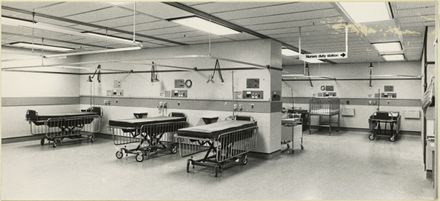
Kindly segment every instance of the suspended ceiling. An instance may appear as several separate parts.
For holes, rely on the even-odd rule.
[[[338,10],[336,4],[329,2],[243,2],[239,3],[229,2],[186,2],[185,5],[245,28],[293,46],[298,46],[299,28],[301,26],[301,34],[302,48],[311,53],[328,52],[337,52],[345,50],[344,33],[343,24],[347,21],[343,14]],[[27,19],[72,28],[81,31],[93,31],[122,37],[131,38],[133,29],[133,3],[126,3],[114,4],[107,2],[12,2],[2,1],[2,15]],[[355,26],[350,26],[348,39],[349,41],[348,58],[343,60],[332,60],[337,63],[372,62],[383,61],[379,54],[370,43],[382,40],[395,40],[396,36],[402,44],[407,61],[417,61],[421,59],[423,41],[426,26],[434,26],[435,20],[435,2],[391,2],[394,18],[393,22],[399,30],[393,30],[393,34],[377,34],[366,37],[367,34]],[[246,33],[222,36],[209,35],[203,32],[168,21],[167,19],[194,15],[195,14],[160,2],[136,2],[136,39],[143,41],[144,48],[164,47],[188,44],[195,44],[208,43],[209,39],[213,42],[220,42],[257,39],[261,37]],[[123,45],[104,40],[63,34],[55,32],[15,26],[2,25],[2,46],[12,42],[23,41],[48,44],[90,50],[123,47]],[[289,57],[283,56],[283,65],[302,64],[296,57]],[[56,19],[43,17],[37,15],[33,18],[31,14],[21,11],[31,11],[57,17]],[[373,25],[369,28],[387,30],[387,23]],[[90,24],[112,28],[112,30],[90,26]],[[82,24],[72,23],[67,20],[73,20],[86,23]]]

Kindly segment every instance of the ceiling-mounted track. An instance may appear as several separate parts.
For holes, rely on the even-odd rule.
[[[2,9],[15,12],[32,15],[44,18],[55,20],[82,25],[96,28],[111,31],[128,34],[129,35],[133,35],[133,32],[123,30],[104,26],[94,24],[75,20],[59,17],[45,14],[41,13],[24,10],[6,6],[2,6]],[[183,43],[157,37],[143,34],[136,33],[136,35],[142,37],[151,39],[164,42],[171,43],[179,45],[188,45],[185,43]]]

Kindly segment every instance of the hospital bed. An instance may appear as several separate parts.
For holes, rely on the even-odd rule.
[[[337,124],[337,131],[339,131],[340,123],[340,99],[338,98],[317,98],[313,97],[309,102],[309,134],[311,134],[311,128],[312,126],[323,127],[328,127],[329,129],[329,135],[330,135],[332,131],[332,127],[336,124]],[[311,120],[313,116],[318,116],[318,125],[313,125],[311,124]],[[332,121],[332,116],[337,116],[337,121]],[[322,121],[321,117],[327,117],[327,121]]]
[[[94,134],[100,131],[100,123],[102,115],[102,110],[98,107],[93,107],[80,111],[82,112],[50,114],[40,114],[34,110],[27,110],[26,115],[26,119],[30,125],[30,131],[32,135],[44,134],[43,138],[39,141],[42,147],[47,142],[55,148],[59,144],[61,144],[64,138],[77,139],[89,139],[91,143],[95,141],[95,136]]]
[[[227,119],[227,120],[206,125],[196,126],[177,130],[177,137],[179,144],[179,149],[181,157],[191,156],[191,159],[187,159],[187,172],[190,172],[190,166],[200,166],[214,168],[216,178],[223,169],[237,165],[246,165],[248,162],[247,153],[255,148],[256,144],[256,138],[257,122],[250,117],[242,116],[235,116]],[[193,159],[194,154],[205,152],[204,157],[200,159]]]
[[[132,154],[136,155],[135,160],[141,163],[144,159],[148,159],[151,155],[156,154],[161,150],[167,150],[172,154],[177,153],[177,143],[174,142],[174,135],[177,130],[188,126],[185,115],[181,113],[174,112],[167,116],[162,116],[147,118],[139,118],[115,120],[110,120],[109,125],[112,131],[114,144],[118,147],[122,147],[115,153],[117,159],[121,159],[124,155]],[[127,145],[134,145],[134,148],[128,148]]]

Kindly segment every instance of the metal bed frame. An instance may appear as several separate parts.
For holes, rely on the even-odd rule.
[[[337,124],[337,128],[336,131],[339,132],[340,126],[340,99],[338,98],[317,98],[313,97],[309,102],[309,116],[308,120],[309,124],[309,134],[311,134],[311,127],[313,126],[322,127],[328,127],[329,129],[329,135],[331,134],[332,130],[332,124]],[[312,116],[318,116],[318,125],[312,125],[311,122]],[[329,120],[325,122],[321,121],[321,117],[327,117]],[[337,116],[337,120],[336,122],[332,121],[332,117],[336,115]]]
[[[151,123],[142,125],[139,127],[128,127],[112,126],[111,128],[113,136],[114,145],[118,146],[124,146],[115,153],[116,158],[122,159],[124,155],[132,154],[136,155],[135,158],[137,162],[141,162],[145,159],[147,159],[151,156],[158,153],[161,150],[168,150],[172,154],[177,153],[177,144],[174,139],[174,134],[178,129],[187,127],[188,123],[184,119],[184,121],[169,122]],[[136,148],[126,148],[130,144],[137,144]],[[186,117],[181,113],[171,113],[170,116],[176,115]]]
[[[399,112],[392,112],[397,114],[397,116],[390,116],[382,117],[378,115],[376,113],[370,116],[369,121],[369,126],[371,133],[369,136],[369,140],[371,141],[375,140],[378,136],[387,136],[389,140],[389,141],[394,142],[399,138],[400,132],[401,116]],[[389,129],[387,129],[387,124],[389,124]],[[381,128],[383,124],[384,128]],[[387,113],[389,112],[384,112]]]
[[[293,154],[294,153],[295,145],[295,134],[294,132],[295,126],[300,125],[302,125],[301,119],[297,120],[299,121],[284,121],[282,120],[281,124],[283,127],[287,127],[291,128],[291,137],[289,141],[289,139],[285,140],[284,141],[282,137],[281,145],[286,144],[287,146],[287,148],[281,152],[286,151],[287,151]],[[300,135],[300,149],[303,150],[304,150],[303,141],[303,131],[302,128],[300,133],[296,133],[296,135]],[[292,146],[291,148],[289,144],[291,142],[292,142]]]
[[[100,108],[96,107],[93,107],[86,110],[83,110],[83,112],[94,112],[97,114],[81,116],[63,117],[54,117],[42,120],[38,120],[38,113],[33,110],[28,110],[26,114],[26,119],[29,123],[30,127],[30,131],[32,135],[36,135],[45,134],[40,141],[40,145],[43,146],[47,143],[48,144],[52,144],[52,148],[56,148],[59,143],[60,145],[65,138],[81,140],[86,139],[93,143],[95,140],[95,133],[100,132],[101,125],[101,121],[102,113]]]
[[[249,116],[249,121],[255,122],[255,125],[250,127],[225,132],[213,138],[205,138],[181,136],[177,135],[179,146],[179,150],[181,157],[191,156],[191,158],[187,160],[187,172],[190,173],[190,165],[194,170],[195,166],[200,166],[214,168],[215,177],[225,169],[237,165],[246,165],[248,161],[247,153],[256,148],[257,139],[256,136],[256,132],[258,128],[255,121]],[[197,159],[193,159],[194,154],[206,152],[203,158]],[[238,116],[225,118],[228,120],[243,120]]]

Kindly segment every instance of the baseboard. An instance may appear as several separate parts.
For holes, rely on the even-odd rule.
[[[6,138],[2,138],[2,142],[0,143],[5,144],[19,142],[29,141],[38,140],[39,140],[45,136],[45,134],[38,134],[34,135],[26,136],[16,137]]]
[[[343,131],[350,131],[365,132],[369,132],[371,131],[367,128],[363,128],[347,127],[340,127],[339,129]],[[421,135],[421,131],[412,131],[400,130],[400,134],[405,135],[414,135],[419,136]],[[326,128],[315,126],[311,126],[312,129],[317,129],[328,130],[328,128]],[[337,129],[337,127],[332,127],[332,132],[336,131]],[[308,132],[307,130],[303,132]],[[312,132],[313,134],[313,131]]]
[[[31,141],[38,140],[42,139],[45,135],[46,134],[35,134],[37,135],[22,136],[18,137],[4,138],[3,137],[1,143],[4,144],[20,142]],[[112,135],[108,134],[99,133],[95,133],[95,137],[99,138],[108,139],[112,139]]]
[[[250,157],[264,159],[269,159],[280,156],[281,152],[282,151],[279,150],[275,151],[271,153],[252,152],[249,152],[248,154]]]
[[[99,138],[108,139],[113,139],[112,135],[111,134],[101,133],[97,133],[96,132],[95,137]]]

